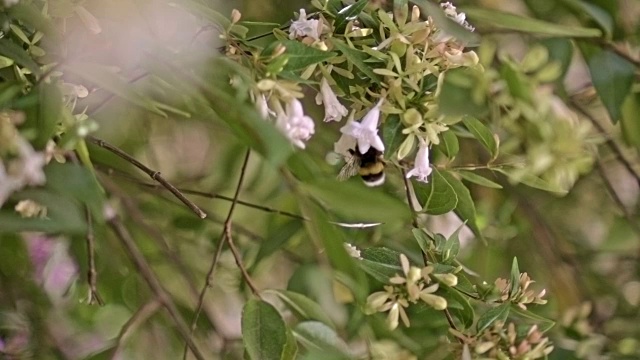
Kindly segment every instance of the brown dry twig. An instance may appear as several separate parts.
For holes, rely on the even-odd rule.
[[[212,279],[219,261],[223,246],[227,239],[227,230],[230,226],[234,210],[237,203],[240,192],[244,179],[251,151],[252,150],[248,149],[245,156],[241,170],[233,199],[223,226],[223,230],[219,239],[214,255],[207,273],[205,283],[202,287],[193,319],[191,325],[189,335],[189,341],[191,341],[191,337],[195,329],[198,318],[204,304],[204,299],[207,290],[211,285]],[[186,359],[188,350],[186,346],[183,355],[183,359]]]
[[[87,136],[87,140],[94,144],[111,152],[137,167],[148,175],[154,180],[158,182],[174,195],[202,219],[206,218],[207,214],[191,201],[184,196],[178,189],[161,176],[160,172],[151,169],[117,147],[93,136]]]

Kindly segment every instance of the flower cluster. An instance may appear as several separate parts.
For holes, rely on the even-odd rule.
[[[443,30],[430,18],[423,20],[418,7],[412,7],[410,19],[395,18],[394,13],[379,11],[369,14],[377,18],[378,28],[369,28],[356,16],[349,20],[345,29],[337,28],[335,17],[321,2],[313,2],[320,11],[310,15],[302,8],[289,27],[288,34],[275,32],[276,37],[297,41],[317,51],[333,52],[339,55],[309,65],[294,76],[318,85],[315,103],[324,106],[323,122],[338,122],[347,117],[347,123],[340,128],[341,136],[334,146],[335,152],[349,159],[356,150],[364,155],[371,147],[382,153],[386,147],[378,133],[389,115],[399,116],[403,126],[399,135],[405,138],[401,146],[393,152],[399,161],[416,151],[414,166],[407,172],[407,176],[426,183],[431,172],[429,149],[432,144],[440,144],[440,134],[449,130],[448,126],[460,120],[447,118],[438,112],[437,98],[442,77],[447,70],[463,66],[477,66],[479,57],[472,51],[465,51],[464,45]],[[290,73],[285,77],[278,76],[286,66],[288,53],[287,46],[280,43],[261,56],[267,70],[261,79],[258,74],[257,85],[251,94],[263,119],[273,119],[277,127],[295,147],[303,149],[316,131],[313,119],[305,114],[301,101],[304,95]],[[459,13],[451,3],[443,3],[442,8],[445,15],[472,31],[473,27],[468,24],[464,13]],[[364,70],[345,54],[345,45],[353,52],[369,57],[370,70]],[[227,50],[229,57],[237,59],[242,50],[230,43]],[[234,20],[238,20],[240,15],[236,10]],[[358,81],[349,85],[350,80]]]
[[[21,136],[15,126],[22,122],[23,117],[20,113],[10,112],[1,112],[0,118],[0,208],[11,194],[27,186],[34,186],[43,185],[46,180],[43,167],[46,163],[46,156],[44,153],[35,151],[31,145],[25,138]]]
[[[536,281],[531,280],[527,273],[520,273],[518,284],[513,284],[509,281],[505,279],[499,278],[495,281],[495,285],[500,295],[500,300],[504,302],[508,300],[524,310],[526,310],[528,304],[546,304],[548,300],[542,299],[546,292],[544,289],[536,295],[534,291],[529,289],[529,286]]]
[[[449,286],[453,286],[457,285],[457,277],[453,274],[448,273],[442,274],[434,273],[433,265],[422,268],[411,266],[407,257],[402,253],[399,258],[404,275],[396,275],[389,280],[390,285],[384,286],[384,291],[374,292],[367,299],[365,313],[370,314],[389,311],[387,319],[387,323],[390,329],[395,329],[399,324],[399,319],[401,319],[404,325],[408,327],[410,322],[405,310],[411,304],[416,304],[419,300],[430,306],[437,310],[443,310],[447,308],[447,302],[445,298],[434,294],[438,289],[440,282]]]
[[[542,333],[535,324],[527,329],[525,327],[526,332],[518,331],[514,323],[510,323],[505,327],[502,322],[496,322],[491,328],[487,329],[476,337],[472,338],[463,338],[464,342],[473,349],[476,354],[482,355],[483,358],[496,359],[511,359],[515,360],[536,359],[546,358],[547,355],[553,351],[553,346],[547,337],[544,337]]]

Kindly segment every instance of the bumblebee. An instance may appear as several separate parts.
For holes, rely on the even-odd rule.
[[[386,163],[385,163],[382,152],[371,146],[364,154],[361,154],[356,144],[356,148],[348,150],[351,156],[347,157],[346,163],[340,171],[338,175],[338,180],[345,180],[356,175],[360,175],[365,185],[372,187],[379,186],[383,184],[385,180],[385,175],[384,171]]]

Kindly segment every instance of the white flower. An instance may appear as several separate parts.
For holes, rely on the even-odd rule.
[[[340,121],[343,117],[348,115],[348,111],[338,100],[336,95],[333,91],[325,78],[323,78],[321,82],[320,92],[316,95],[316,101],[317,105],[324,104],[325,110],[325,114],[324,121]]]
[[[428,177],[432,171],[429,160],[429,146],[424,140],[421,144],[416,156],[414,168],[407,173],[406,176],[408,178],[413,176],[417,177],[418,181],[428,183]]]
[[[349,243],[344,243],[345,250],[346,250],[349,255],[350,256],[357,259],[362,259],[360,250],[355,246]]]
[[[312,38],[315,40],[319,40],[320,33],[319,20],[313,19],[306,19],[306,12],[304,9],[300,9],[300,14],[298,20],[293,21],[289,28],[290,35],[290,39],[294,39],[298,37],[305,37],[307,36]]]
[[[341,133],[355,138],[360,153],[364,154],[372,147],[380,151],[384,151],[384,144],[378,134],[377,129],[380,113],[380,107],[383,100],[381,99],[364,117],[361,122],[349,121],[345,126],[340,129]]]
[[[314,133],[314,127],[315,125],[312,119],[304,114],[301,102],[293,97],[287,104],[286,108],[286,112],[278,114],[276,125],[280,130],[293,144],[302,149],[304,149],[305,145],[304,141],[308,140]]]
[[[445,3],[441,3],[441,6],[446,16],[448,17],[468,30],[473,32],[476,29],[466,21],[466,14],[461,12],[459,13],[456,11],[456,7],[449,2]],[[444,43],[454,39],[453,36],[446,33],[441,29],[438,29],[431,38],[434,43]]]

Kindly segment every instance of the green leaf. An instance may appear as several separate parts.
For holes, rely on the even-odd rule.
[[[400,253],[394,250],[383,247],[374,247],[361,250],[361,254],[362,260],[358,261],[358,265],[368,274],[378,281],[384,284],[388,283],[390,278],[402,272],[400,264]]]
[[[510,303],[506,302],[498,306],[492,308],[482,314],[478,320],[476,325],[477,333],[481,333],[483,331],[488,328],[496,322],[502,322],[504,323],[508,316],[510,308]]]
[[[243,309],[241,325],[242,329],[242,340],[245,347],[245,350],[251,359],[280,360],[285,350],[287,343],[287,328],[281,316],[275,308],[269,303],[251,298],[245,305]]]
[[[41,190],[27,190],[14,194],[12,197],[18,200],[32,200],[47,208],[47,218],[24,218],[12,209],[0,209],[0,234],[5,233],[9,234],[30,231],[49,233],[82,234],[86,232],[86,224],[84,212],[79,203],[68,197],[51,191]]]
[[[503,12],[492,9],[465,6],[460,8],[460,11],[464,12],[471,23],[475,25],[484,25],[495,28],[519,31],[532,34],[545,35],[557,37],[601,37],[601,32],[599,29],[567,26],[526,17],[510,13]]]
[[[498,146],[496,142],[492,132],[481,122],[477,119],[473,117],[469,116],[465,116],[462,120],[467,129],[471,132],[476,139],[488,150],[492,157],[492,158],[496,156],[498,151]]]
[[[430,243],[434,242],[433,241],[432,238],[422,229],[414,228],[412,230],[413,235],[422,251],[422,252],[427,253],[430,249]]]
[[[449,172],[447,171],[442,171],[441,174],[453,189],[458,200],[455,210],[456,214],[466,223],[476,236],[484,242],[484,240],[479,227],[477,224],[475,204],[467,187],[458,179]]]
[[[438,102],[439,110],[442,114],[452,116],[473,115],[480,116],[485,113],[487,108],[485,103],[475,95],[479,90],[486,86],[478,81],[479,76],[486,76],[479,73],[479,69],[469,68],[457,68],[445,71]]]
[[[217,24],[224,29],[228,29],[231,25],[231,21],[226,17],[213,9],[205,2],[197,0],[184,0],[180,1],[169,1],[169,6],[180,7],[186,10],[192,14],[196,16],[201,17],[207,20],[213,24]]]
[[[284,70],[291,71],[302,70],[309,66],[329,59],[338,55],[334,52],[325,51],[308,46],[300,42],[292,40],[286,40],[278,43],[274,43],[273,47],[277,46],[277,44],[281,44],[286,47],[286,52],[282,56],[286,56],[288,60],[284,66]],[[264,51],[267,53],[272,46],[268,46],[270,47]]]
[[[369,3],[369,0],[359,0],[354,4],[339,11],[333,24],[335,29],[334,32],[336,34],[341,34],[345,31],[347,23],[351,21],[361,13]]]
[[[534,313],[528,310],[524,310],[512,303],[510,309],[511,314],[516,314],[521,317],[536,322],[538,325],[538,329],[543,333],[548,331],[555,325],[555,321],[541,316]]]
[[[459,151],[459,143],[458,139],[456,135],[453,131],[446,131],[441,134],[441,138],[442,142],[438,145],[443,151],[448,158],[451,159],[455,158]]]
[[[604,32],[605,37],[609,38],[612,36],[614,29],[614,21],[611,15],[603,9],[596,5],[582,0],[562,0],[563,3],[577,12],[583,13],[587,15],[593,19],[600,27]]]
[[[339,182],[332,179],[321,180],[308,184],[301,184],[302,189],[320,202],[326,208],[332,212],[341,215],[345,218],[359,222],[387,222],[404,219],[410,215],[408,206],[398,199],[387,194],[380,190],[368,188],[358,181]]]
[[[511,286],[510,295],[514,294],[519,290],[520,286],[519,280],[520,278],[520,272],[517,259],[518,258],[514,257],[512,264],[510,275],[510,280]]]
[[[456,258],[459,252],[460,248],[459,232],[464,226],[464,224],[461,224],[445,242],[443,246],[441,251],[443,255],[443,261],[447,263],[453,262]]]
[[[473,324],[475,315],[473,308],[469,303],[468,299],[460,293],[454,289],[441,283],[440,284],[440,289],[442,292],[442,296],[447,299],[448,304],[447,308],[451,314],[459,319],[465,329],[470,328]]]
[[[41,71],[39,66],[24,49],[16,44],[10,40],[6,38],[0,38],[0,55],[12,59],[16,63],[30,70],[32,74],[36,75],[40,75]]]
[[[399,116],[397,114],[393,114],[388,116],[383,125],[382,134],[383,132],[382,138],[384,139],[385,147],[385,151],[384,155],[386,159],[391,159],[392,155],[396,152],[404,140],[405,136],[402,132],[404,128]]]
[[[325,355],[327,359],[350,359],[349,348],[347,344],[339,337],[335,331],[321,322],[311,321],[299,323],[294,329],[294,335],[302,345],[311,350],[323,350],[327,352]]]
[[[473,172],[464,170],[457,170],[456,173],[465,180],[486,187],[498,189],[504,188],[499,184],[495,182],[477,174]]]
[[[257,255],[252,266],[254,268],[264,259],[283,247],[290,239],[302,229],[302,224],[300,220],[293,219],[279,225],[276,229],[270,229],[264,241],[262,241]]]
[[[24,1],[20,1],[9,9],[10,15],[14,18],[21,21],[46,34],[49,39],[52,43],[57,43],[60,38],[60,34],[57,29],[52,23],[51,19],[45,16],[36,5],[32,3],[28,3]],[[49,4],[50,9],[54,7],[54,3],[53,3]]]
[[[438,5],[426,0],[414,0],[413,2],[420,8],[423,13],[429,15],[433,20],[437,26],[439,28],[446,33],[454,37],[466,46],[477,46],[480,41],[479,35],[470,31],[447,16],[439,5]]]
[[[5,82],[0,83],[0,108],[12,100],[18,95],[21,94],[25,85],[20,82],[5,81]]]
[[[92,172],[84,167],[72,164],[64,164],[52,163],[45,168],[45,173],[47,180],[47,187],[69,198],[74,199],[80,203],[84,204],[91,212],[94,222],[99,223],[103,222],[103,206],[105,197]]]
[[[617,122],[621,115],[621,108],[630,91],[634,79],[635,67],[633,64],[611,51],[607,50],[603,50],[590,45],[583,45],[581,48],[586,59],[594,86],[598,94],[609,114],[613,123]]]
[[[371,80],[377,83],[381,82],[380,78],[377,74],[373,72],[372,68],[365,62],[369,57],[366,53],[352,48],[343,42],[332,37],[331,41],[337,50],[344,54],[348,61],[350,62]]]
[[[351,256],[349,256],[344,246],[345,240],[343,232],[337,230],[336,226],[330,224],[325,211],[323,211],[309,199],[301,196],[298,200],[303,216],[314,221],[306,221],[305,224],[308,233],[312,241],[316,244],[321,244],[333,268],[339,273],[348,276],[349,286],[357,301],[364,302],[368,294],[368,287],[366,275],[362,270],[358,268]]]
[[[574,43],[570,39],[562,38],[548,38],[540,41],[540,44],[546,47],[548,51],[549,55],[549,62],[553,62],[556,61],[560,63],[562,71],[558,81],[562,81],[564,78],[573,58],[574,52]]]
[[[527,173],[522,174],[521,172],[514,173],[514,171],[510,170],[495,168],[495,170],[508,176],[511,181],[518,182],[522,183],[528,186],[542,190],[556,193],[564,195],[569,191],[560,188],[537,176]]]
[[[622,110],[622,116],[620,122],[622,130],[622,134],[625,141],[628,145],[637,147],[636,149],[640,150],[640,99],[638,94],[633,93],[628,96],[623,105]]]
[[[60,123],[63,109],[63,96],[57,84],[42,83],[39,87],[38,91],[39,97],[39,107],[37,119],[37,136],[33,143],[34,147],[37,149],[43,149],[54,134],[59,123]]]
[[[444,214],[456,208],[458,201],[457,196],[453,188],[442,175],[438,169],[432,168],[431,178],[427,184],[413,180],[412,182],[416,196],[423,209],[422,211],[432,215],[439,215]]]
[[[317,320],[334,329],[336,328],[333,322],[319,304],[302,294],[285,290],[267,290],[270,292],[274,292],[282,300],[289,310],[290,310],[301,320]]]
[[[72,63],[63,65],[66,71],[79,76],[86,80],[123,99],[157,114],[166,117],[165,113],[157,107],[153,100],[135,89],[132,85],[121,78],[117,74],[113,73],[109,67],[103,65],[83,62],[84,63]]]

